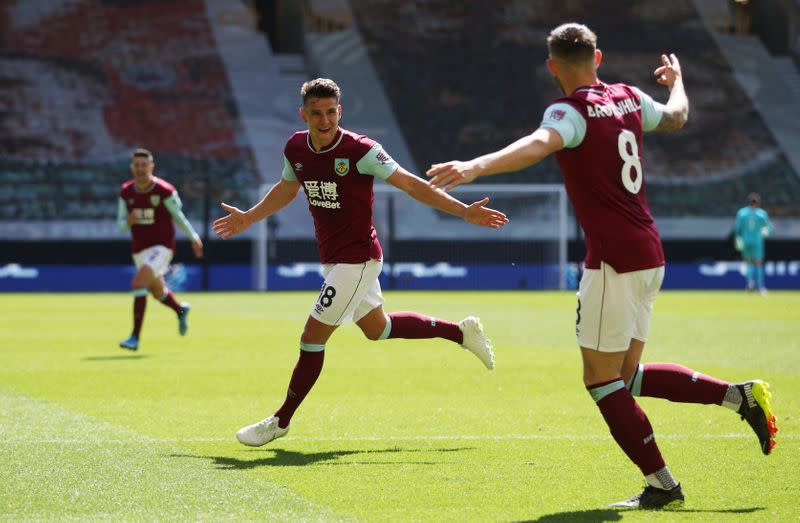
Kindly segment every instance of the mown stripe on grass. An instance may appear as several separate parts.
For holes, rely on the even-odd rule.
[[[3,471],[0,475],[0,519],[16,518],[98,518],[148,520],[178,519],[182,520],[221,519],[298,520],[326,521],[341,519],[329,509],[303,498],[287,487],[270,481],[259,474],[210,466],[208,460],[186,459],[186,450],[177,445],[180,441],[149,438],[129,429],[71,411],[57,404],[33,398],[0,387],[0,461]],[[48,440],[60,445],[42,444]],[[79,446],[65,442],[83,442]]]
[[[600,440],[609,439],[611,435],[601,434],[595,434],[577,435],[573,434],[551,435],[460,435],[396,436],[294,437],[285,437],[280,440],[286,442],[290,441],[341,442],[380,441],[477,440],[497,441],[520,440]],[[72,439],[19,439],[12,437],[3,442],[7,444],[21,443],[80,445],[91,445],[114,444],[118,445],[139,444],[143,442],[160,443],[178,443],[231,442],[231,437],[158,438],[126,439],[92,439],[88,438]],[[714,434],[656,434],[657,439],[753,439],[755,434],[737,433]],[[800,435],[796,434],[779,435],[779,439],[798,439]]]

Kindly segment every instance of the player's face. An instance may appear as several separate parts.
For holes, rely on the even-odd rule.
[[[148,185],[151,181],[154,167],[154,163],[147,158],[141,157],[134,157],[131,165],[131,169],[136,185],[141,187]]]
[[[331,143],[337,132],[342,109],[336,98],[310,98],[300,110],[301,117],[307,123],[313,144],[318,147],[322,148]]]

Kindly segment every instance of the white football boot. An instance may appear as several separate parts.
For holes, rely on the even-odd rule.
[[[464,319],[459,323],[459,327],[463,334],[463,340],[462,347],[477,356],[486,367],[490,370],[494,369],[494,356],[491,342],[485,335],[479,319],[475,317],[471,316]]]
[[[264,445],[287,434],[289,430],[289,425],[285,428],[279,428],[279,418],[275,416],[271,416],[259,422],[243,428],[236,432],[236,436],[239,442],[245,445],[255,447]]]

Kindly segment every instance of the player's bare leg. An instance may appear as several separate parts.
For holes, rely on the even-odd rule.
[[[494,368],[494,357],[491,343],[484,334],[479,319],[470,316],[457,324],[448,321],[430,317],[414,312],[397,312],[386,315],[381,304],[373,309],[355,323],[369,340],[380,340],[393,338],[418,339],[443,338],[457,343],[480,359],[483,364],[490,370]]]
[[[662,457],[655,440],[652,427],[644,412],[633,398],[621,377],[621,372],[628,352],[601,352],[597,350],[581,347],[584,367],[584,383],[601,412],[615,440],[629,458],[639,467],[646,479],[648,486],[643,492],[627,500],[613,505],[626,508],[647,508],[656,509],[676,506],[683,503],[683,495],[679,485],[672,476]]]
[[[637,369],[641,361],[645,346],[645,342],[634,338],[632,338],[630,342],[628,351],[625,354],[621,370],[621,375],[626,384],[627,384]]]
[[[314,385],[321,372],[323,366],[325,345],[337,327],[324,324],[310,316],[306,323],[300,342],[300,355],[289,384],[286,398],[282,406],[271,416],[259,422],[240,429],[236,435],[238,440],[242,443],[249,446],[260,446],[286,435],[289,430],[289,423],[296,410]]]
[[[628,389],[633,396],[656,397],[675,402],[719,405],[734,411],[747,421],[758,437],[760,447],[764,455],[769,455],[776,444],[775,437],[778,431],[770,400],[769,384],[759,380],[754,380],[737,384],[730,383],[698,372],[676,363],[640,363],[645,343],[640,340],[633,339],[623,363],[622,374]]]
[[[170,308],[176,313],[179,324],[179,333],[181,336],[185,335],[188,329],[188,314],[191,309],[190,305],[186,302],[180,303],[176,300],[175,296],[171,290],[167,287],[163,277],[160,277],[153,280],[149,288],[150,293],[157,299],[166,306]]]
[[[152,268],[147,265],[143,265],[137,272],[134,277],[131,285],[134,298],[133,315],[133,329],[130,337],[120,342],[118,346],[130,350],[137,350],[140,334],[145,312],[148,289],[155,278]]]

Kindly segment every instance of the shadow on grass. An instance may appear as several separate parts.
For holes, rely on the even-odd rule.
[[[733,514],[747,514],[754,513],[760,511],[766,510],[766,507],[747,507],[749,508],[729,509],[675,509],[670,512],[685,513],[713,513],[724,514],[728,513]]]
[[[241,459],[233,457],[192,455],[184,454],[172,454],[171,457],[202,459],[211,461],[218,469],[229,470],[245,470],[260,467],[274,466],[282,467],[287,466],[292,467],[318,465],[375,465],[398,464],[425,465],[441,465],[442,461],[335,461],[340,458],[354,455],[387,454],[392,454],[418,452],[456,452],[470,450],[472,448],[463,448],[433,449],[407,449],[395,448],[371,450],[345,450],[307,453],[280,449],[265,449],[256,452],[272,452],[271,456],[259,459]]]
[[[126,360],[137,360],[146,358],[151,357],[151,355],[145,354],[116,354],[118,355],[98,356],[90,356],[82,358],[82,361],[103,361]]]
[[[628,509],[620,509],[606,508],[581,511],[573,511],[549,514],[545,515],[533,520],[528,520],[518,523],[547,523],[570,522],[583,522],[596,523],[614,521],[621,521],[626,513],[639,512]],[[648,512],[654,515],[660,514],[677,513],[700,513],[723,514],[748,514],[760,511],[765,510],[765,507],[748,507],[750,508],[728,509],[693,509],[689,508],[679,509],[674,509],[662,512],[656,511]]]
[[[608,509],[598,509],[579,511],[574,511],[555,513],[542,516],[534,520],[527,520],[518,523],[531,523],[580,522],[594,523],[597,522],[620,521],[624,513],[622,510]]]

